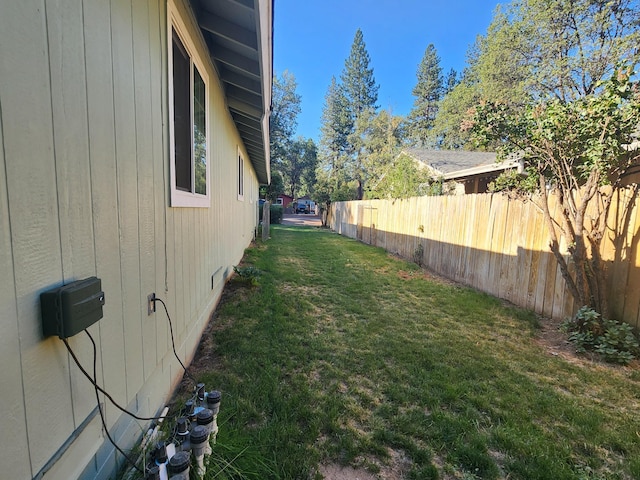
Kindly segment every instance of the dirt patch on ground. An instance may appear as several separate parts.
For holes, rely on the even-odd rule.
[[[397,274],[399,278],[405,280],[422,279],[447,285],[461,285],[454,281],[448,279],[444,277],[439,276],[427,270],[423,269],[421,270],[411,271],[399,270]]]
[[[335,464],[330,464],[322,465],[319,469],[319,473],[323,476],[324,480],[400,480],[405,479],[411,468],[412,462],[402,451],[388,449],[389,457],[389,461],[382,465],[376,458],[367,458],[368,462],[376,465],[379,469],[378,474],[373,474],[362,468],[355,468],[348,466],[342,466]]]
[[[540,318],[540,323],[541,327],[538,335],[535,341],[549,354],[555,356],[559,356],[573,363],[579,363],[592,360],[585,357],[579,357],[576,352],[574,347],[567,339],[567,334],[560,330],[560,321],[549,319],[551,318]]]
[[[325,480],[377,480],[379,478],[361,469],[356,469],[349,467],[344,467],[334,464],[330,464],[328,465],[324,465],[319,468],[319,472]]]

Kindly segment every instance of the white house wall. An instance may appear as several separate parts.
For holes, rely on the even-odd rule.
[[[101,279],[106,299],[103,318],[89,329],[98,344],[98,381],[117,401],[143,416],[157,414],[181,376],[181,369],[172,352],[166,317],[160,303],[156,313],[148,317],[146,296],[153,292],[167,303],[172,319],[178,354],[188,362],[220,294],[226,278],[253,237],[256,225],[258,181],[226,106],[214,69],[207,65],[210,80],[211,208],[173,208],[169,206],[168,97],[166,4],[164,0],[21,0],[0,5],[0,326],[0,376],[1,432],[0,462],[3,478],[108,478],[116,469],[115,457],[100,425],[93,388],[77,369],[58,337],[42,337],[39,296],[44,290],[94,275]],[[105,402],[108,429],[125,448],[138,438],[142,428]],[[82,332],[68,341],[88,370],[93,358],[90,340]],[[237,200],[237,148],[245,155],[244,200]]]

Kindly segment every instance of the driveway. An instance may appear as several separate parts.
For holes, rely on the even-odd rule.
[[[321,227],[321,220],[318,215],[306,214],[284,214],[282,220],[282,225],[301,226],[310,226]]]

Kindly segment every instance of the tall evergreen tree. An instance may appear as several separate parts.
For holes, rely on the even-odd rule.
[[[335,158],[342,156],[348,151],[348,138],[353,129],[353,122],[349,114],[348,103],[342,87],[337,81],[335,77],[332,77],[331,83],[325,96],[325,103],[323,108],[322,117],[320,146],[321,156],[333,162]]]
[[[409,135],[413,143],[419,145],[425,145],[429,140],[431,131],[438,109],[438,105],[444,93],[444,86],[442,72],[440,65],[440,59],[433,44],[429,44],[426,49],[417,72],[417,83],[412,92],[415,98],[413,108],[409,115]]]
[[[349,56],[346,60],[340,78],[340,83],[333,77],[325,99],[322,119],[319,162],[316,191],[328,201],[358,199],[363,197],[364,183],[366,176],[363,156],[365,146],[364,133],[367,129],[366,124],[377,109],[378,86],[375,81],[362,32],[359,28],[355,35]]]
[[[451,68],[444,80],[444,88],[443,97],[445,96],[453,90],[459,82],[457,70]]]
[[[349,113],[348,102],[342,87],[337,81],[335,77],[331,78],[331,83],[325,96],[325,102],[322,114],[321,135],[319,149],[319,162],[316,174],[317,178],[316,191],[320,196],[319,200],[327,202],[339,199],[345,199],[343,194],[350,179],[350,169],[346,167],[349,160],[349,136],[353,129],[353,122]]]
[[[362,32],[359,28],[356,32],[349,56],[346,60],[341,76],[341,80],[344,90],[345,96],[348,102],[349,111],[355,124],[355,119],[367,108],[377,109],[378,91],[379,87],[376,83],[373,73],[373,68],[370,67],[370,57],[366,48]]]
[[[360,132],[364,130],[362,123],[364,118],[370,118],[378,108],[376,104],[377,100],[379,87],[376,83],[370,63],[370,57],[367,51],[362,32],[359,28],[356,32],[349,56],[346,60],[341,76],[342,85],[347,103],[347,108],[353,127],[349,140],[349,152],[353,160],[351,174],[357,183],[356,198],[362,200],[364,192],[364,183],[366,176],[364,165],[364,140]]]

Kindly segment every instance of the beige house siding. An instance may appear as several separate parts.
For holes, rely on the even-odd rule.
[[[211,206],[207,208],[170,208],[166,1],[24,0],[0,5],[0,327],[0,386],[2,446],[0,454],[3,478],[108,478],[116,468],[114,453],[102,431],[93,388],[76,367],[58,337],[42,338],[39,296],[44,290],[93,275],[101,278],[106,300],[103,318],[89,329],[98,344],[98,382],[120,403],[142,416],[156,415],[181,377],[181,368],[173,356],[166,316],[160,304],[157,312],[148,317],[146,296],[153,291],[167,303],[173,322],[178,355],[189,361],[229,274],[252,239],[257,222],[258,180],[229,112],[214,67],[208,63],[211,154]],[[116,441],[126,449],[140,436],[141,426],[105,402],[107,424]],[[68,341],[88,370],[93,358],[90,340],[82,333]],[[237,148],[245,157],[244,200],[237,200]],[[202,57],[209,58],[205,46],[200,44]],[[195,40],[201,41],[198,30],[192,26]],[[190,12],[179,2],[186,18]]]

